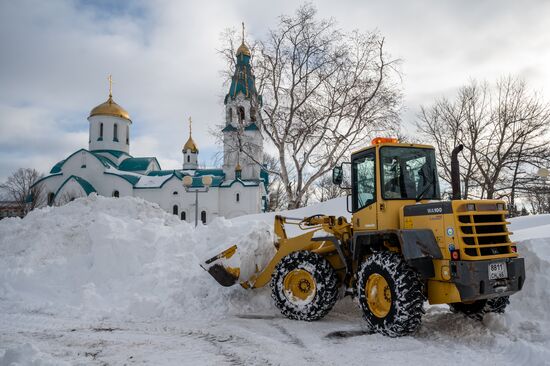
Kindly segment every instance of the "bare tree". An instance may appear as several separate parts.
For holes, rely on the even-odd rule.
[[[332,174],[326,174],[316,181],[314,185],[314,190],[313,194],[316,200],[322,202],[339,197],[346,195],[347,191],[339,186],[332,183]]]
[[[541,184],[533,187],[527,191],[526,195],[527,201],[530,206],[532,214],[545,214],[550,213],[550,186],[546,182]]]
[[[547,163],[549,156],[548,139],[546,135],[550,121],[550,106],[541,100],[537,94],[529,92],[524,82],[518,78],[507,77],[500,80],[491,88],[487,83],[479,84],[474,81],[459,90],[457,98],[453,101],[444,98],[436,101],[431,107],[423,108],[417,122],[418,129],[434,143],[438,149],[442,179],[450,183],[450,151],[459,144],[463,144],[465,148],[462,153],[461,163],[464,198],[474,197],[489,198],[508,198],[511,210],[515,210],[517,192],[525,192],[527,185],[536,178],[529,171],[534,167],[540,167]]]
[[[16,203],[24,214],[35,208],[43,206],[46,200],[42,184],[35,184],[44,176],[37,171],[38,170],[27,168],[20,168],[7,178],[6,182],[0,185],[0,189],[4,191],[6,198]]]
[[[365,138],[374,133],[386,133],[396,127],[401,99],[400,90],[395,78],[398,61],[389,59],[385,52],[384,39],[376,32],[365,33],[353,32],[348,34],[337,29],[333,19],[317,19],[315,7],[303,4],[293,16],[281,16],[277,28],[270,31],[267,39],[257,42],[255,56],[253,60],[259,92],[263,95],[263,134],[275,149],[279,166],[269,172],[279,178],[285,190],[288,209],[302,206],[315,181],[331,170],[334,165],[354,149],[364,145]],[[226,57],[232,53],[221,51]],[[238,147],[244,153],[249,150]]]

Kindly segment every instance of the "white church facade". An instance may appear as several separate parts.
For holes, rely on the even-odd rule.
[[[163,170],[155,157],[135,157],[130,154],[132,120],[126,110],[114,102],[110,88],[108,100],[92,109],[89,116],[89,148],[79,150],[57,163],[46,176],[35,184],[41,184],[49,205],[57,205],[95,192],[99,195],[112,197],[135,196],[159,204],[161,208],[189,222],[209,222],[216,217],[222,216],[228,218],[266,211],[268,175],[263,166],[263,146],[261,111],[261,96],[257,93],[250,61],[250,52],[243,41],[236,54],[237,60],[236,67],[229,91],[225,98],[226,121],[223,130],[224,155],[222,168],[206,169],[199,168],[199,150],[191,135],[191,123],[188,140],[182,148],[183,162],[181,169]],[[207,192],[199,193],[197,211],[195,207],[195,189],[206,190],[204,183],[210,182]],[[188,184],[187,190],[183,183],[185,176]]]

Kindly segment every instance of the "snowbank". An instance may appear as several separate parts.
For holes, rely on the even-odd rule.
[[[26,343],[19,346],[7,349],[1,357],[0,355],[0,366],[17,366],[21,365],[42,366],[59,366],[68,365],[70,364],[58,359],[55,359],[48,355],[41,352],[33,345],[29,343]]]
[[[87,198],[76,200],[64,206],[33,211],[24,219],[13,218],[0,221],[0,300],[6,300],[13,308],[33,312],[56,314],[65,313],[89,318],[124,316],[147,318],[197,316],[210,317],[229,312],[253,307],[259,302],[258,307],[269,308],[269,299],[258,297],[237,287],[226,289],[218,285],[198,264],[212,253],[216,253],[237,242],[249,256],[260,253],[259,247],[272,246],[271,227],[263,221],[234,223],[223,219],[215,220],[211,225],[197,229],[160,209],[157,205],[135,198],[110,199],[94,195]],[[253,263],[255,258],[242,258]]]
[[[101,319],[109,318],[172,319],[214,318],[233,313],[262,312],[276,312],[271,302],[268,289],[247,291],[239,287],[223,288],[199,267],[202,261],[234,244],[239,244],[238,260],[261,267],[271,258],[273,237],[272,228],[273,214],[253,215],[230,220],[219,219],[206,226],[195,228],[147,201],[130,197],[116,199],[100,197],[93,195],[61,207],[36,210],[23,219],[13,218],[0,221],[0,304],[5,311],[66,315],[80,318]],[[492,331],[531,340],[550,340],[550,232],[550,215],[513,219],[512,224],[520,253],[526,258],[527,279],[523,291],[511,297],[511,304],[505,316],[488,317],[487,323]],[[284,214],[295,217],[301,217],[319,213],[345,215],[345,199],[338,199]],[[254,271],[254,266],[241,268],[246,275]]]

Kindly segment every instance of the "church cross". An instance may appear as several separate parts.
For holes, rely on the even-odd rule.
[[[245,27],[244,22],[242,22],[242,44],[244,44],[244,39]]]
[[[109,84],[109,97],[112,97],[112,75],[110,74],[108,78]]]
[[[192,119],[193,118],[189,117],[189,133],[190,137],[192,133]]]

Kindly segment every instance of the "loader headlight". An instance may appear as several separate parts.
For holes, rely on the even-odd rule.
[[[475,204],[467,204],[466,207],[466,211],[475,211],[476,209],[476,208]]]
[[[504,203],[497,203],[496,207],[498,211],[504,211],[506,208]]]
[[[450,280],[451,278],[450,267],[445,265],[441,267],[441,278],[444,280]]]

